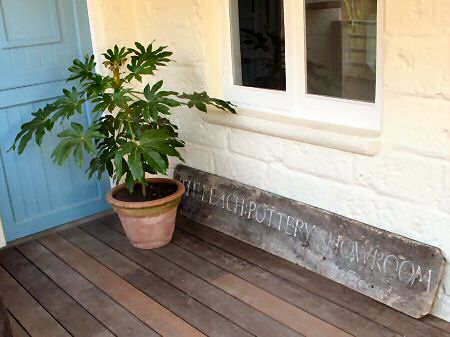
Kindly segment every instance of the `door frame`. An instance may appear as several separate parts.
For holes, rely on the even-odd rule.
[[[79,47],[79,54],[76,56],[80,58],[84,57],[83,51],[87,51],[91,54],[94,54],[94,45],[93,43],[94,39],[92,35],[93,30],[92,29],[90,17],[91,17],[91,13],[89,9],[88,0],[71,0],[74,11],[78,34],[77,42]],[[0,248],[7,246],[7,241],[4,227],[4,223],[2,221],[2,215],[0,212]],[[0,182],[7,178],[3,176],[0,178]],[[87,117],[90,123],[89,114]]]

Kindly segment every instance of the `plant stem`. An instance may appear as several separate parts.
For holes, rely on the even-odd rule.
[[[146,186],[143,184],[141,184],[142,194],[145,198],[147,195]]]
[[[121,85],[120,70],[120,66],[115,66],[113,70],[113,78],[116,85],[119,86]]]

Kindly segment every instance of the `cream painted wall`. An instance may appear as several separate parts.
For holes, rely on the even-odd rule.
[[[381,151],[375,156],[365,156],[210,124],[204,121],[197,112],[181,110],[176,116],[187,144],[184,154],[188,165],[227,177],[335,212],[441,248],[450,260],[450,19],[450,0],[385,0],[383,50],[384,65],[383,84],[383,126]],[[102,0],[89,0],[95,47],[97,52],[114,43],[135,41],[149,42],[154,39],[169,46],[175,53],[176,62],[168,69],[161,72],[167,85],[173,89],[190,91],[206,89],[219,96],[221,92],[221,77],[220,6],[223,0],[136,0],[132,1]],[[450,321],[450,269],[448,266],[433,313]]]
[[[102,0],[87,0],[92,41],[95,55],[98,61],[101,53],[115,44],[124,45],[128,45],[136,40],[138,29],[138,23],[136,19],[136,8],[138,1],[103,0]],[[99,69],[102,69],[101,65],[98,64]]]
[[[6,239],[4,234],[2,221],[0,217],[0,248],[5,246],[6,244]]]

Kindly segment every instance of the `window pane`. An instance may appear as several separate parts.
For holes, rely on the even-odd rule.
[[[234,37],[233,49],[234,57],[234,84],[239,85],[261,88],[281,90],[285,90],[286,86],[285,72],[284,45],[284,33],[283,0],[235,0],[232,4],[232,34]]]
[[[375,102],[376,72],[376,62],[377,0],[348,0],[332,1],[306,0],[306,36],[307,58],[307,93],[370,102]]]

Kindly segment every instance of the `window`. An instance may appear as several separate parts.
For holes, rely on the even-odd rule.
[[[379,92],[380,76],[378,52],[380,48],[379,34],[380,28],[380,0],[228,0],[227,17],[227,29],[224,33],[225,38],[224,81],[224,95],[244,108],[330,124],[347,126],[378,131],[381,127],[381,120]]]
[[[306,37],[307,59],[307,93],[370,102],[375,102],[376,72],[376,25],[377,15],[376,0],[359,0],[325,1],[306,0]]]
[[[239,48],[236,48],[236,52],[241,54],[234,67],[234,83],[242,86],[279,90],[286,90],[286,85],[284,51],[284,25],[283,0],[260,0],[256,1],[238,0],[238,26],[237,33],[239,36]]]

